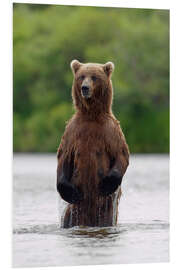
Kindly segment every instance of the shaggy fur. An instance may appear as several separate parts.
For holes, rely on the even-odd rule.
[[[72,88],[72,96],[76,112],[67,125],[59,147],[57,155],[58,159],[57,178],[57,189],[62,198],[69,203],[62,221],[62,227],[69,227],[82,225],[87,226],[110,226],[117,224],[118,203],[121,193],[121,181],[129,163],[129,150],[119,123],[115,118],[111,110],[113,91],[111,79],[111,75],[114,68],[113,63],[109,62],[105,64],[95,64],[93,63],[83,64],[76,60],[72,60],[71,66],[74,76],[74,80]]]

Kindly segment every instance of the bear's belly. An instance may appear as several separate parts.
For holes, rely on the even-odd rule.
[[[76,152],[75,150],[74,165],[74,170],[72,180],[73,183],[82,189],[86,197],[90,196],[89,192],[93,192],[96,193],[100,190],[98,190],[98,186],[100,179],[104,176],[108,174],[110,166],[110,163],[109,158],[106,152],[101,149],[94,149],[92,146],[92,149],[86,148],[84,148],[82,152],[79,148]]]

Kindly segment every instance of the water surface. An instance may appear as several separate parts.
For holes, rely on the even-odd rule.
[[[119,211],[118,226],[114,227],[98,228],[85,228],[75,227],[71,229],[64,229],[60,228],[60,218],[66,205],[66,203],[58,197],[56,190],[56,155],[28,154],[14,154],[13,201],[13,266],[18,267],[28,267],[78,265],[98,264],[168,262],[169,260],[169,155],[131,155],[130,164],[122,184],[122,195],[119,206]]]

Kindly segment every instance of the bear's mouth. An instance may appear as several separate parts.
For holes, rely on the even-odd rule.
[[[91,98],[91,94],[89,92],[85,93],[82,91],[81,90],[81,94],[84,99],[90,99]]]

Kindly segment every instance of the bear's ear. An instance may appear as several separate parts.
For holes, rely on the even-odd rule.
[[[77,60],[72,60],[70,65],[74,75],[75,75],[75,74],[82,64]]]
[[[108,77],[110,77],[110,76],[112,73],[114,69],[114,64],[111,62],[107,62],[107,63],[103,65],[104,72],[105,72]]]

